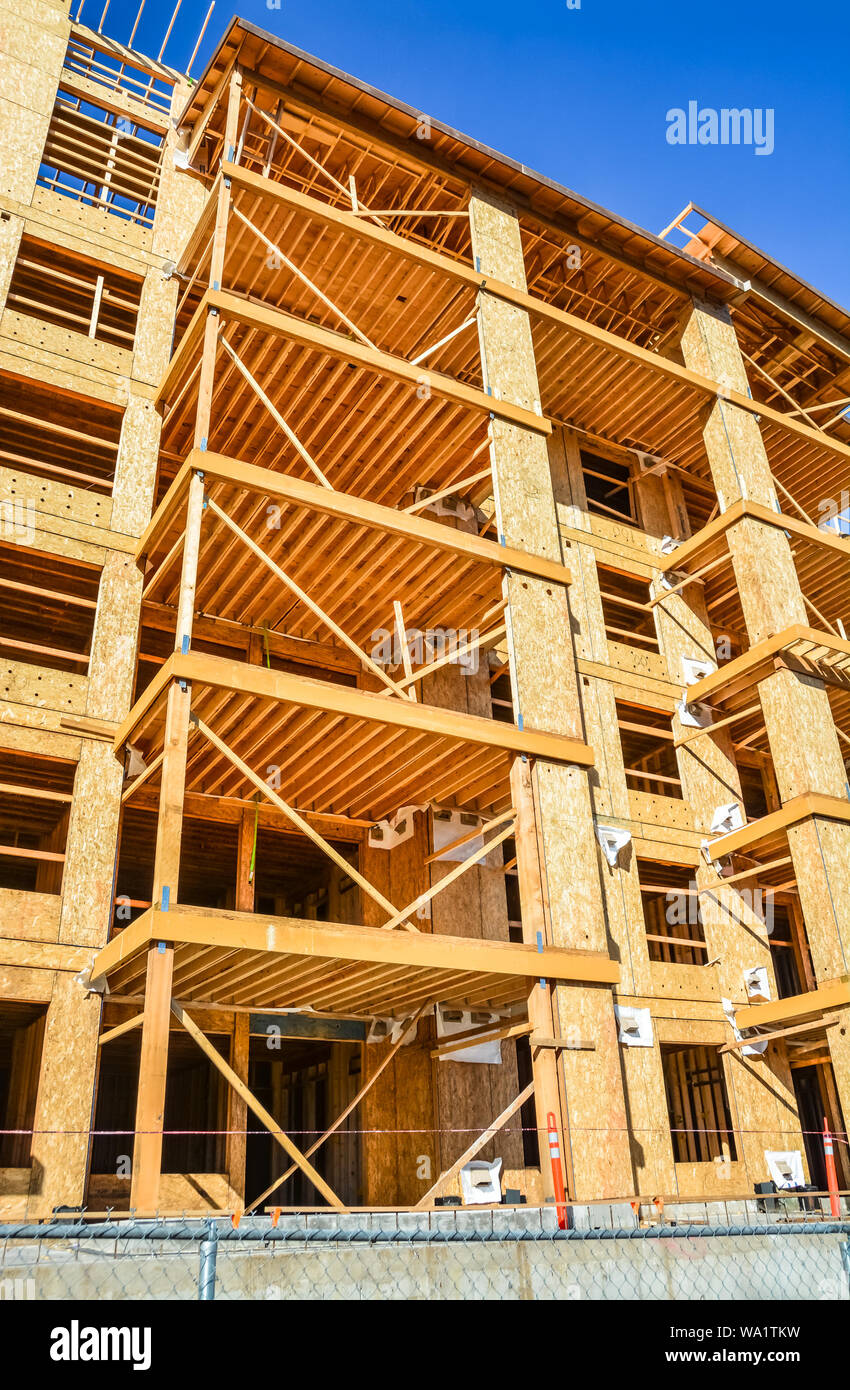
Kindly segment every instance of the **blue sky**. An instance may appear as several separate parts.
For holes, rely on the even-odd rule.
[[[579,9],[562,0],[284,0],[218,0],[194,73],[197,77],[234,10],[251,21],[541,172],[656,233],[693,200],[837,301],[850,307],[850,84],[847,71],[850,6],[846,0],[713,0],[709,6],[654,0],[581,0]],[[774,153],[759,156],[753,147],[668,145],[666,113],[693,100],[702,107],[771,108],[774,112]],[[210,0],[183,0],[165,59],[185,67]],[[135,46],[157,53],[176,0],[147,0]],[[104,31],[126,41],[139,0],[113,0]],[[85,0],[84,20],[97,26],[104,0]]]

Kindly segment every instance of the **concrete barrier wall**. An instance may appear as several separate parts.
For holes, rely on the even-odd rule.
[[[527,1212],[494,1223],[491,1213],[444,1213],[427,1223],[398,1217],[299,1218],[272,1231],[268,1220],[249,1222],[234,1232],[227,1221],[205,1256],[214,1258],[216,1299],[305,1300],[505,1300],[702,1301],[707,1300],[850,1301],[850,1225],[843,1223],[690,1228],[656,1227],[651,1230],[588,1228],[557,1233],[550,1213]],[[203,1238],[211,1233],[200,1223],[117,1223],[109,1240],[85,1227],[62,1235],[44,1228],[0,1228],[0,1299],[197,1299]],[[129,1229],[145,1233],[143,1238],[127,1238]]]

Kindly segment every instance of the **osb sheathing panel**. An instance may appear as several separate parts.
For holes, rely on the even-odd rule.
[[[760,683],[758,689],[780,797],[783,802],[808,792],[845,797],[847,780],[842,754],[832,715],[828,696],[821,682],[812,677],[787,670],[779,670]]]
[[[155,254],[168,260],[179,261],[187,241],[203,209],[207,193],[206,187],[200,179],[176,168],[173,156],[179,142],[177,132],[172,128],[167,136],[163,152],[156,218],[153,229],[152,248]],[[178,83],[172,108],[175,112],[181,110],[188,88]]]
[[[666,1000],[679,997],[691,1000],[717,1001],[719,1006],[720,992],[716,968],[703,965],[688,965],[649,960],[648,975],[651,995]],[[730,1040],[727,1032],[722,1041]]]
[[[142,577],[131,557],[117,552],[110,552],[106,558],[101,577],[91,650],[89,699],[86,713],[91,718],[118,721],[126,714],[131,700],[135,666],[139,606],[141,601]]]
[[[674,684],[669,680],[662,681],[619,671],[615,668],[595,662],[579,659],[578,668],[581,674],[608,684],[618,699],[633,701],[663,712],[670,716],[681,693],[681,682]]]
[[[447,1169],[474,1139],[513,1101],[519,1092],[515,1043],[501,1042],[501,1064],[492,1066],[452,1060],[435,1064],[440,1129],[440,1168]],[[433,932],[508,942],[509,934],[506,887],[503,870],[489,862],[469,870],[431,901]],[[493,713],[487,667],[466,675],[460,667],[447,666],[422,683],[424,702],[485,717]],[[518,1117],[477,1155],[488,1162],[500,1156],[504,1172],[522,1169],[523,1149]],[[450,861],[438,861],[430,866],[430,883],[435,886],[457,866]],[[486,859],[502,861],[501,846]],[[448,1191],[460,1193],[459,1180]]]
[[[85,741],[82,746],[74,787],[74,796],[68,833],[63,887],[60,941],[74,945],[100,947],[106,944],[112,907],[113,881],[122,777],[122,770],[107,742]]]
[[[0,999],[37,1003],[48,1003],[52,994],[55,972],[47,969],[7,964],[0,959]],[[3,943],[0,938],[0,950]]]
[[[40,728],[18,727],[4,718],[0,707],[0,748],[22,753],[33,753],[70,761],[78,761],[82,741],[79,736],[47,732]]]
[[[675,1169],[663,1075],[657,1048],[627,1048],[622,1048],[622,1060],[626,1084],[627,1114],[632,1161],[635,1177],[634,1188],[635,1194],[651,1196],[675,1191]]]
[[[127,386],[114,369],[100,366],[98,349],[103,345],[91,342],[92,351],[79,356],[79,341],[89,344],[89,340],[34,319],[28,321],[33,331],[20,330],[22,336],[16,337],[9,332],[9,328],[19,329],[25,317],[6,309],[0,329],[0,352],[5,367],[17,375],[31,377],[39,381],[52,381],[55,374],[65,373],[70,380],[71,389],[79,393],[120,404],[126,400]],[[106,354],[120,354],[128,372],[131,361],[129,353],[107,347]]]
[[[817,682],[779,671],[758,686],[778,788],[783,801],[806,790],[845,795],[846,776],[826,694]],[[791,828],[787,838],[818,981],[846,972],[850,932],[847,903],[850,884],[850,836],[847,826],[820,821]],[[730,528],[729,545],[748,633],[753,642],[798,620],[804,609],[787,537],[780,531],[752,522]],[[724,405],[722,424],[729,433],[721,440],[715,420],[712,433],[706,432],[709,461],[718,491],[722,491],[725,505],[741,496],[774,504],[768,462],[756,421],[741,411]],[[737,386],[747,380],[735,335],[729,324],[697,303],[685,327],[682,344],[686,364],[720,379],[722,373]],[[837,1089],[845,1117],[850,1113],[850,1070],[848,1052],[840,1039],[831,1045]]]
[[[86,370],[81,370],[80,365],[52,354],[35,353],[31,348],[24,353],[18,344],[6,340],[0,342],[0,370],[40,382],[48,380],[59,389],[83,394],[95,400],[117,405],[125,405],[127,394],[126,382],[109,375],[97,376]]]
[[[162,1210],[188,1212],[207,1209],[229,1211],[241,1208],[244,1199],[230,1185],[226,1174],[212,1173],[163,1173],[160,1180],[159,1205]],[[87,1187],[87,1201],[90,1209],[101,1209],[105,1206],[121,1208],[129,1208],[131,1178],[105,1174],[91,1174]]]
[[[24,703],[39,709],[48,709],[64,714],[84,714],[88,697],[89,681],[88,677],[21,662],[1,661],[0,666],[0,700]]]
[[[161,421],[152,401],[134,393],[130,398],[122,424],[113,493],[112,527],[116,531],[136,537],[141,535],[150,517],[153,499]]]
[[[33,192],[52,110],[69,30],[61,15],[53,8],[17,5],[0,9],[0,129],[0,147],[4,149],[3,172],[0,193],[27,203]]]
[[[749,1192],[752,1185],[744,1162],[719,1162],[689,1163],[685,1162],[675,1164],[674,1193],[682,1198],[693,1197],[713,1198],[718,1200]]]
[[[564,1052],[562,1063],[578,1197],[603,1197],[632,1190],[633,1178],[627,1133],[622,1072],[610,990],[557,988],[555,1010],[562,1034],[573,1028],[594,1041],[594,1050]],[[609,945],[588,777],[581,769],[537,762],[534,772],[535,795],[541,834],[551,936],[555,945],[608,951]],[[517,704],[525,725],[583,737],[583,725],[567,595],[565,589],[513,575],[506,580],[511,658]],[[542,435],[494,421],[491,446],[498,528],[507,543],[555,559],[562,554],[547,444]],[[479,298],[479,336],[486,381],[494,394],[533,409],[540,398],[528,316],[484,293]],[[525,288],[518,223],[511,210],[474,188],[469,205],[473,250],[482,272]]]
[[[4,149],[3,172],[0,184],[0,196],[7,196],[26,205],[33,193],[49,124],[49,116],[12,103],[0,97],[0,146]]]
[[[37,731],[50,737],[60,735],[62,726],[61,720],[70,712],[52,710],[45,707],[36,708],[23,702],[11,702],[2,698],[3,687],[0,682],[0,743],[6,730],[21,728],[30,731]]]
[[[172,334],[180,282],[173,278],[165,280],[159,267],[147,271],[140,300],[139,321],[144,324],[144,332],[137,334],[132,369],[134,379],[157,387],[168,363],[172,340]]]
[[[0,314],[5,308],[10,284],[24,226],[23,218],[11,216],[6,220],[0,220]]]
[[[439,1172],[439,1155],[429,1042],[434,1036],[433,1016],[425,1016],[419,1023],[415,1042],[402,1047],[368,1094],[357,1113],[357,1127],[364,1129],[362,1144],[363,1202],[369,1205],[413,1204],[425,1193]],[[360,871],[387,899],[402,908],[428,886],[424,860],[429,850],[427,815],[418,812],[414,819],[414,835],[390,851],[361,847]],[[368,1043],[363,1046],[362,1083],[367,1081],[390,1049],[391,1043]],[[369,896],[361,894],[364,925],[381,925],[387,915]],[[416,924],[425,932],[431,930],[429,921],[417,919]]]
[[[0,1169],[0,1219],[6,1222],[23,1220],[26,1212],[31,1171],[28,1167],[23,1169]]]
[[[50,524],[43,517],[74,517],[78,523],[105,528],[110,526],[113,504],[111,498],[62,483],[37,477],[22,470],[0,467],[0,500],[22,501],[25,506],[32,506],[42,528],[47,529]]]
[[[647,826],[655,826],[663,828],[665,832],[673,828],[684,831],[694,829],[693,812],[689,801],[629,789],[630,818]]]
[[[595,754],[595,762],[588,775],[593,812],[597,821],[628,820],[631,810],[617,722],[616,693],[612,683],[582,675],[579,685],[585,735]],[[612,953],[621,965],[620,989],[641,991],[649,988],[648,959],[635,855],[630,851],[615,869],[601,863],[606,914],[613,943]],[[591,546],[577,543],[570,548],[569,563],[573,580],[570,591],[570,606],[576,650],[581,654],[605,662],[608,650],[595,552]],[[576,519],[589,519],[578,442],[571,431],[557,431],[549,450],[554,496],[559,515],[569,508]]]
[[[139,253],[150,252],[152,244],[152,229],[129,221],[101,208],[78,202],[73,198],[45,188],[37,187],[32,196],[32,208],[62,220],[69,229],[76,230],[80,236],[89,235],[95,244],[101,239],[116,250],[135,251]]]
[[[750,500],[771,507],[775,506],[775,491],[758,423],[753,415],[718,398],[710,411],[704,433],[707,454],[722,513],[742,495],[741,478],[746,476],[746,495]],[[727,310],[695,300],[683,324],[680,344],[685,366],[717,382],[720,389],[734,389],[746,395],[749,391],[745,368],[733,326]]]
[[[91,565],[100,566],[105,562],[108,553],[104,547],[64,535],[55,530],[39,527],[19,539],[28,549],[68,559],[79,560]]]
[[[667,999],[653,1003],[653,1025],[659,1042],[666,1044],[693,1044],[701,1046],[720,1046],[729,1041],[728,1025],[717,1018],[712,1020],[707,1017],[708,1009],[705,1005],[691,1010],[691,1016],[684,1018],[670,1017]]]
[[[49,211],[35,203],[26,206],[9,199],[5,200],[8,210],[24,220],[29,234],[55,247],[92,259],[105,266],[136,275],[144,275],[153,259],[151,253],[132,246],[126,247],[111,241],[100,233],[68,224],[66,214],[73,205],[68,198],[50,194],[55,199],[54,206],[59,212]],[[112,221],[120,227],[120,219],[112,217]],[[38,189],[36,199],[43,190]]]
[[[629,1111],[611,992],[601,987],[566,986],[557,988],[556,997],[560,1036],[577,1035],[594,1043],[594,1050],[568,1051],[562,1054],[568,1113],[570,1151],[578,1201],[617,1196],[633,1191],[634,1183],[629,1136]]]
[[[747,1059],[737,1052],[724,1055],[723,1066],[731,1103],[733,1083],[738,1111],[737,1123],[744,1132],[738,1136],[738,1154],[754,1182],[766,1177],[764,1149],[790,1147],[792,1137],[800,1141],[792,1146],[802,1148],[802,1137],[796,1117],[790,1069],[784,1051],[771,1048],[761,1058]],[[766,926],[752,905],[750,895],[723,884],[713,865],[702,862],[694,877],[701,892],[699,903],[707,948],[706,960],[718,961],[711,969],[722,997],[739,1006],[748,1000],[744,973],[759,966],[766,970],[772,998],[778,995]],[[716,808],[735,799],[743,808],[743,797],[729,728],[705,737],[676,751],[684,798],[692,811],[697,832],[707,835]],[[715,659],[715,648],[701,592],[695,585],[666,598],[656,609],[660,644],[671,672],[681,671],[684,656]],[[654,476],[640,480],[641,512],[651,519],[656,534],[672,525],[662,481]],[[677,739],[694,731],[675,714],[672,726]],[[673,496],[681,489],[677,478],[668,479]],[[710,463],[715,443],[707,438]]]
[[[801,910],[803,914],[816,978],[819,982],[833,980],[850,972],[850,824],[818,818],[805,821],[788,829],[788,842],[797,880]]]
[[[3,888],[0,892],[0,937],[50,942],[59,941],[60,901],[59,895],[21,891]]]
[[[58,1201],[76,1206],[83,1201],[88,1149],[88,1133],[92,1120],[97,1041],[100,1025],[101,1001],[99,995],[86,995],[73,975],[63,973],[56,976],[47,1016],[34,1129],[32,1156],[32,1179],[28,1212],[30,1216],[47,1215]]]
[[[89,337],[82,332],[53,325],[40,318],[7,308],[0,319],[0,340],[8,351],[15,352],[10,342],[29,348],[46,351],[68,359],[81,366],[112,374],[129,375],[132,367],[132,352]]]
[[[31,20],[49,32],[67,38],[70,28],[68,22],[71,0],[0,0],[0,20],[4,19],[6,14],[16,17],[24,10]]]
[[[608,639],[608,658],[610,666],[616,670],[626,673],[657,680],[664,680],[667,676],[666,664],[660,654],[650,651],[646,651]]]

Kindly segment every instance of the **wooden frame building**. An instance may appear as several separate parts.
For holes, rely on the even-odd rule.
[[[0,723],[0,1214],[42,1216],[61,1204],[142,1212],[429,1206],[462,1194],[461,1171],[474,1158],[496,1162],[506,1200],[554,1201],[550,1136],[560,1149],[570,1199],[741,1197],[770,1176],[769,1155],[800,1151],[807,1179],[822,1186],[822,1118],[841,1135],[850,1109],[850,810],[846,766],[850,645],[843,623],[850,549],[850,319],[841,309],[693,206],[659,239],[243,21],[233,20],[198,83],[69,19],[67,0],[0,1],[5,47],[0,107],[6,169],[0,201],[0,637],[5,676]],[[850,1185],[846,1145],[838,1147],[842,1187]]]

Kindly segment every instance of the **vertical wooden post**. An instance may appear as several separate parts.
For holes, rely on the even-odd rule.
[[[554,1201],[555,1190],[547,1142],[547,1115],[554,1114],[563,1159],[566,1185],[570,1196],[574,1196],[575,1186],[569,1137],[569,1123],[558,1077],[557,1054],[553,1049],[534,1047],[534,1034],[547,1038],[556,1034],[551,984],[535,981],[528,1000],[528,1016],[533,1028],[531,1047],[536,1122],[544,1197]],[[540,858],[531,769],[528,760],[516,758],[511,771],[512,800],[517,814],[515,837],[518,879],[522,911],[523,940],[533,945],[551,943],[551,935],[545,913],[546,890]]]
[[[227,1126],[229,1131],[226,1149],[226,1164],[230,1186],[244,1204],[247,1195],[245,1190],[247,1146],[247,1103],[230,1087]],[[250,1014],[241,1012],[235,1014],[230,1056],[230,1066],[244,1084],[249,1085]]]
[[[231,1188],[245,1201],[245,1185],[247,1142],[247,1104],[234,1088],[229,1088],[228,1101],[228,1135],[226,1163]],[[245,809],[242,814],[238,830],[237,875],[235,906],[237,911],[254,912],[255,888],[251,873],[255,828],[255,811]],[[230,1065],[245,1084],[249,1081],[250,1017],[247,1013],[237,1013],[234,1018]]]
[[[142,1035],[131,1201],[137,1209],[155,1209],[159,1190],[174,949],[166,942],[152,944],[147,960],[145,1016]],[[175,681],[168,693],[152,902],[166,909],[178,900],[181,841],[191,701],[191,691],[187,683]],[[203,474],[197,471],[190,481],[174,650],[188,650],[191,643],[204,497]],[[210,429],[219,325],[218,314],[212,309],[205,324],[193,446],[205,451]],[[223,180],[219,192],[210,266],[210,285],[219,288],[223,278],[231,194],[229,184]],[[225,154],[235,143],[241,95],[241,75],[237,69],[231,77],[225,132]]]
[[[173,962],[173,949],[167,941],[152,943],[147,958],[145,1015],[142,1030],[139,1084],[137,1100],[131,1202],[137,1210],[155,1210],[159,1193]],[[181,841],[191,699],[188,683],[174,680],[168,692],[152,900],[155,905],[166,909],[178,901]],[[190,481],[175,646],[178,651],[191,643],[204,491],[203,474],[195,473]]]

